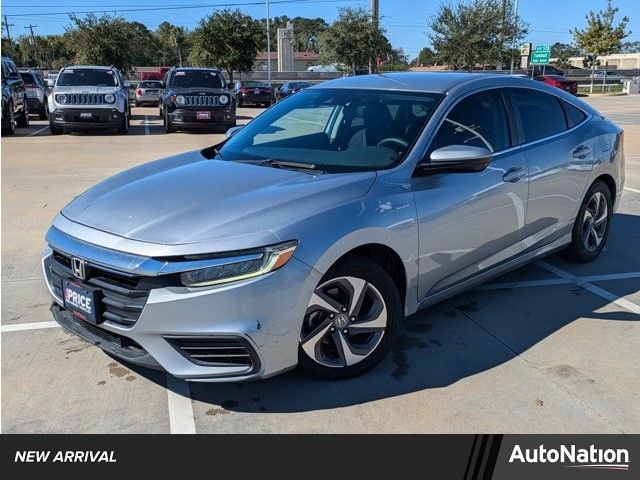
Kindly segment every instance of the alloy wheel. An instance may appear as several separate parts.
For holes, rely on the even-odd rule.
[[[590,252],[595,252],[600,246],[606,233],[608,218],[608,213],[607,200],[602,192],[596,191],[589,200],[586,207],[583,219],[582,236],[583,247]]]
[[[314,361],[322,365],[336,368],[349,367],[362,361],[370,355],[380,343],[384,335],[388,320],[387,309],[384,299],[376,287],[363,279],[350,276],[342,276],[327,281],[318,286],[310,299],[304,319],[300,342],[303,350]]]

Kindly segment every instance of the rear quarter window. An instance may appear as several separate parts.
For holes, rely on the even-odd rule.
[[[514,110],[516,114],[520,119],[523,131],[524,139],[524,143],[528,143],[558,134],[567,129],[565,118],[565,114],[559,100],[554,96],[546,93],[531,89],[509,89]]]
[[[583,111],[569,103],[562,100],[561,102],[566,114],[568,128],[572,128],[577,125],[581,123],[585,120],[587,116]]]

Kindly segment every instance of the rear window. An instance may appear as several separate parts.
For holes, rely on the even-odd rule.
[[[34,75],[28,72],[20,72],[20,75],[22,79],[25,83],[35,83],[35,80]]]
[[[262,82],[258,81],[246,81],[241,83],[241,85],[245,87],[262,87],[266,85]]]
[[[159,88],[160,86],[160,82],[158,81],[142,81],[141,83],[140,81],[139,87],[144,88]]]
[[[117,86],[118,84],[117,76],[113,70],[82,68],[79,69],[66,69],[61,72],[58,78],[56,86]]]
[[[528,143],[561,133],[566,130],[565,115],[559,101],[555,96],[534,90],[530,89],[510,89],[513,106],[517,114],[521,120],[524,132],[524,143]]]
[[[583,111],[567,102],[562,101],[562,105],[565,110],[568,128],[572,128],[572,127],[581,123],[586,119],[586,115]]]

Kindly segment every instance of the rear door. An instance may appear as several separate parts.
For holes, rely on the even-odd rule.
[[[507,89],[519,128],[522,148],[528,162],[529,195],[524,238],[524,249],[532,249],[545,245],[571,232],[573,221],[583,198],[594,160],[594,142],[587,128],[582,128],[587,117],[582,111],[551,94],[533,89],[515,88]]]
[[[494,153],[491,163],[484,171],[471,173],[448,173],[424,175],[417,171],[412,180],[419,224],[419,300],[459,283],[519,254],[522,250],[522,230],[525,224],[527,197],[527,166],[524,154],[512,148],[514,131],[500,88],[474,93],[462,99],[451,109],[434,137],[427,153],[427,158],[433,150],[450,145],[467,145],[487,148]]]

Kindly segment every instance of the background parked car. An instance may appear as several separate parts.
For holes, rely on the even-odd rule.
[[[614,71],[596,71],[593,75],[594,80],[595,79],[600,79],[600,80],[604,79],[608,81],[616,81],[618,82],[624,78],[623,76],[618,73]]]
[[[534,79],[547,84],[566,91],[574,95],[578,94],[577,93],[578,82],[571,80],[559,75],[540,75]]]
[[[47,86],[45,81],[39,73],[30,69],[25,70],[20,70],[20,75],[24,81],[26,90],[28,107],[30,114],[37,114],[41,120],[47,120],[49,112],[47,97],[51,89]]]
[[[312,84],[307,82],[287,82],[280,87],[279,94],[280,99],[284,98],[308,87],[312,86]]]
[[[262,105],[266,107],[270,106],[272,102],[272,88],[263,82],[257,81],[234,81],[231,91],[236,95],[238,106],[249,105]]]
[[[16,125],[19,127],[29,127],[29,122],[28,107],[26,89],[23,81],[14,62],[7,57],[2,57],[1,61],[2,95],[2,129],[4,134],[10,135],[15,132]]]
[[[532,72],[534,77],[541,75],[557,75],[564,76],[564,71],[555,67],[551,65],[536,65],[528,68],[527,73],[530,77]]]
[[[138,107],[144,104],[151,104],[157,107],[164,87],[162,81],[156,80],[145,80],[140,82],[135,90],[135,106]]]

